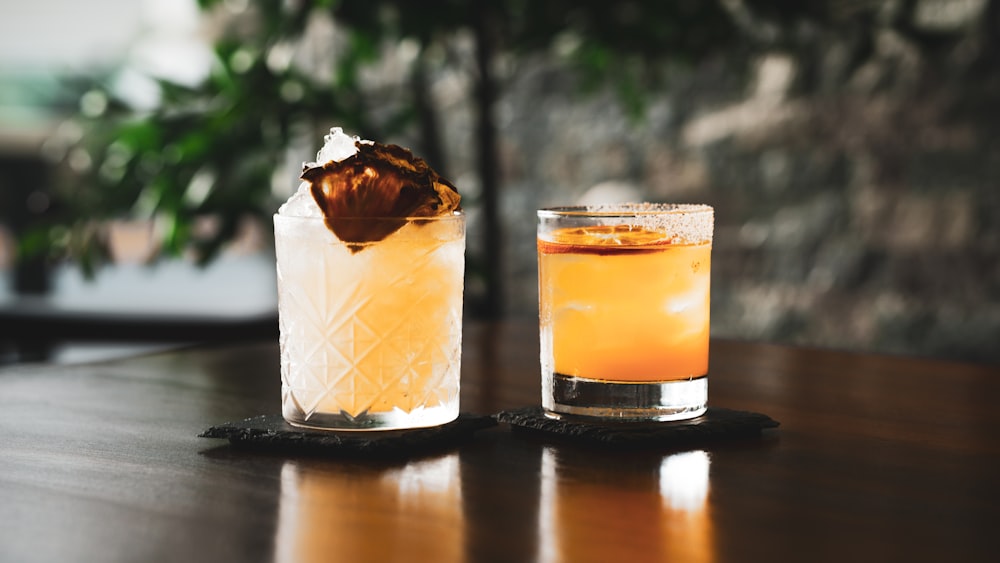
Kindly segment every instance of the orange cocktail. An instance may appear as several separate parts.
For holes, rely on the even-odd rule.
[[[283,416],[291,425],[328,430],[384,430],[436,426],[458,418],[464,273],[465,221],[457,189],[404,147],[361,140],[334,127],[315,161],[305,165],[299,188],[274,215]]]
[[[540,211],[538,247],[543,388],[543,406],[553,412],[618,418],[665,419],[689,418],[704,411],[707,395],[712,209],[706,206],[673,206],[632,204],[597,208],[564,208]]]

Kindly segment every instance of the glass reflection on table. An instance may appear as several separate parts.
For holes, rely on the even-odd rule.
[[[541,496],[539,512],[539,561],[546,563],[608,560],[613,556],[615,560],[711,562],[715,560],[712,526],[708,505],[710,459],[708,453],[700,450],[660,456],[643,454],[615,456],[545,447],[542,452],[541,469]]]
[[[402,560],[448,562],[464,560],[465,532],[463,522],[460,468],[458,455],[453,453],[442,457],[408,462],[404,465],[380,467],[374,470],[370,464],[309,461],[286,461],[281,470],[281,491],[275,560],[279,562],[346,561],[385,561]]]

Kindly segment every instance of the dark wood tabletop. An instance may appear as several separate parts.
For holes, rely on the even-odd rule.
[[[194,348],[110,362],[75,366],[23,365],[0,369],[0,562],[312,561],[995,561],[1000,517],[1000,368],[917,359],[714,340],[711,348],[710,405],[765,413],[782,424],[759,438],[669,451],[611,451],[514,433],[505,425],[483,431],[457,447],[409,460],[345,460],[237,450],[224,441],[196,437],[209,426],[280,410],[277,342]],[[464,338],[462,410],[482,414],[539,403],[537,326],[530,322],[467,323]]]

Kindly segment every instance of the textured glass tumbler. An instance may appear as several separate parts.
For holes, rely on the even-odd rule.
[[[575,415],[605,419],[659,421],[688,419],[704,414],[707,404],[711,249],[714,218],[713,208],[703,205],[649,204],[620,204],[614,205],[542,209],[537,212],[542,388],[542,407],[552,416]]]
[[[368,230],[376,220],[385,222],[386,239],[369,243],[343,243],[329,230],[321,218],[274,216],[278,287],[283,417],[292,425],[320,429],[349,430],[378,430],[436,426],[456,419],[459,411],[459,398],[465,235],[465,216],[460,212],[440,217],[404,219],[356,219]]]

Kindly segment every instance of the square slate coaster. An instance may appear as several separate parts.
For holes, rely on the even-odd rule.
[[[715,407],[709,407],[704,415],[689,420],[662,422],[640,422],[592,421],[581,417],[565,416],[554,418],[546,415],[541,407],[528,407],[515,410],[501,412],[496,417],[498,421],[510,424],[513,430],[525,431],[556,440],[596,445],[636,449],[693,446],[715,442],[740,440],[759,436],[763,430],[779,426],[778,422],[763,414]]]
[[[413,457],[456,444],[478,431],[498,424],[493,417],[463,413],[455,421],[435,427],[400,430],[370,431],[327,431],[298,428],[287,423],[281,415],[262,415],[211,427],[200,434],[199,437],[228,439],[231,445],[238,448],[294,454],[318,455],[332,457],[360,457],[383,458]]]

